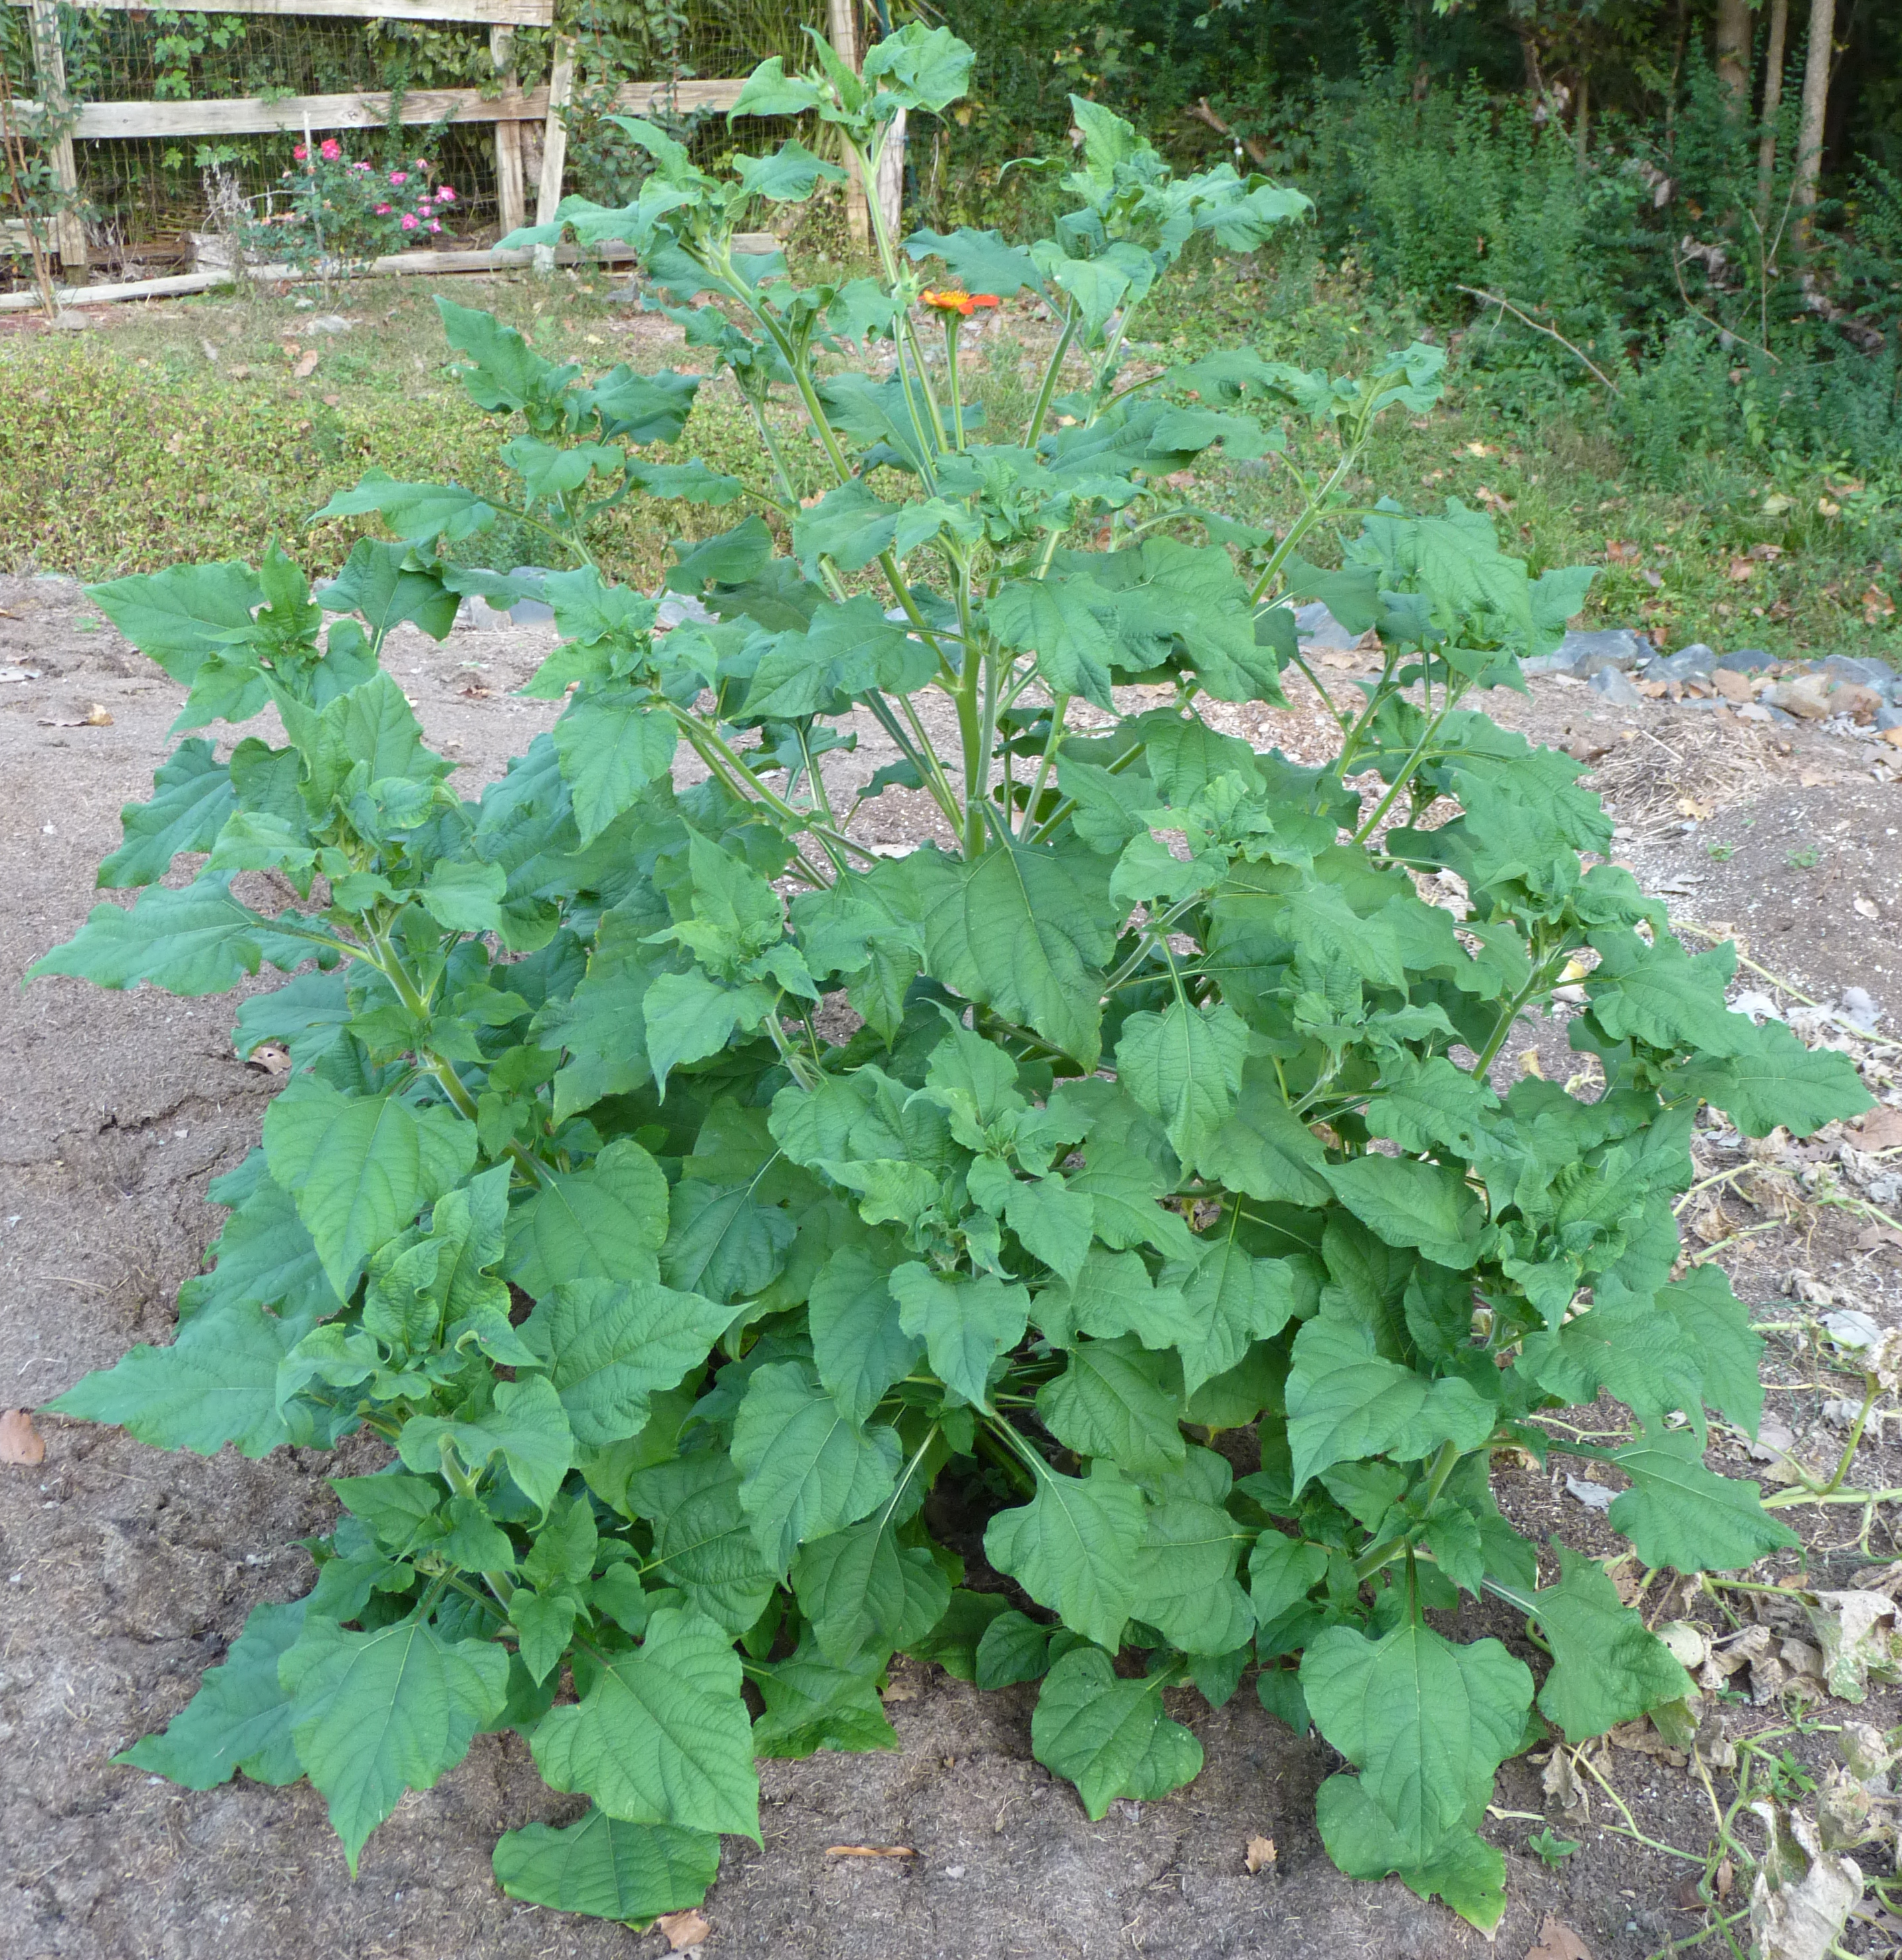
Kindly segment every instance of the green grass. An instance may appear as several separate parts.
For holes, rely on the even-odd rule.
[[[311,313],[267,296],[185,301],[82,336],[16,335],[0,345],[0,566],[65,571],[93,578],[201,558],[256,556],[274,537],[320,574],[340,564],[361,524],[308,525],[308,514],[372,466],[403,479],[453,479],[482,493],[505,488],[494,453],[505,428],[472,406],[453,377],[428,286],[495,311],[528,333],[540,352],[598,372],[624,357],[649,368],[682,361],[678,349],[643,359],[598,275],[375,284],[346,291],[334,304],[361,322],[349,335],[315,334]],[[1455,352],[1446,405],[1428,418],[1387,418],[1350,492],[1432,508],[1449,495],[1489,510],[1534,571],[1573,562],[1600,565],[1584,622],[1643,627],[1674,647],[1696,639],[1784,653],[1873,652],[1902,661],[1902,518],[1875,488],[1719,453],[1690,458],[1681,486],[1668,491],[1636,482],[1605,421],[1589,408],[1528,432],[1481,400]],[[1418,329],[1405,310],[1380,310],[1351,279],[1260,278],[1230,266],[1183,275],[1152,304],[1137,358],[1174,362],[1242,339],[1272,357],[1350,373]],[[606,520],[599,541],[606,569],[652,587],[670,559],[667,539],[725,528],[731,514],[633,499]],[[765,467],[757,436],[729,383],[706,387],[678,451],[758,481]],[[1275,465],[1214,466],[1203,472],[1202,493],[1246,521],[1285,523],[1298,499]],[[979,382],[995,437],[1013,439],[1029,401],[1023,375],[1040,329],[1020,320]],[[505,523],[459,554],[501,566],[534,558],[534,533]],[[299,380],[286,342],[320,353],[316,373]]]

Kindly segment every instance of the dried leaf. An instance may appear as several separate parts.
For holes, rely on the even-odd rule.
[[[1589,1818],[1589,1795],[1575,1768],[1572,1753],[1561,1747],[1555,1747],[1543,1773],[1542,1789],[1547,1799],[1557,1806],[1562,1820],[1575,1827],[1584,1825]]]
[[[1537,1943],[1528,1950],[1524,1960],[1593,1960],[1588,1949],[1576,1930],[1549,1913],[1544,1917]]]
[[[1898,1605],[1885,1592],[1834,1589],[1817,1592],[1806,1609],[1821,1647],[1817,1669],[1833,1695],[1859,1704],[1866,1699],[1871,1672],[1892,1678],[1897,1664]]]
[[[1849,1128],[1847,1138],[1855,1149],[1866,1153],[1902,1147],[1902,1108],[1884,1104],[1866,1112],[1858,1122]]]
[[[1751,1806],[1769,1829],[1770,1849],[1752,1889],[1749,1922],[1760,1960],[1825,1960],[1844,1930],[1849,1913],[1862,1896],[1861,1869],[1851,1858],[1824,1852],[1814,1826],[1801,1812],[1785,1812],[1767,1802]]]
[[[1272,1870],[1276,1864],[1277,1853],[1275,1841],[1270,1838],[1256,1836],[1248,1840],[1244,1854],[1245,1867],[1250,1874],[1256,1875],[1265,1869]]]
[[[706,1939],[711,1931],[710,1923],[699,1911],[690,1910],[661,1915],[655,1923],[667,1941],[670,1952],[681,1952],[697,1946]]]
[[[0,1412],[0,1464],[30,1466],[42,1463],[46,1455],[44,1440],[35,1427],[30,1413],[25,1409],[14,1408]]]
[[[882,1846],[836,1844],[826,1847],[826,1856],[831,1857],[879,1858],[903,1858],[916,1857],[917,1853],[913,1847],[902,1845]]]
[[[294,378],[301,380],[307,379],[314,372],[320,358],[318,350],[312,349],[305,352],[298,358],[292,371]]]

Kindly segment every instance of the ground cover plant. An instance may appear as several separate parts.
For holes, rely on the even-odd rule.
[[[1483,1927],[1503,1910],[1503,1860],[1479,1832],[1499,1764],[1553,1728],[1574,1742],[1687,1694],[1689,1678],[1593,1562],[1562,1551],[1549,1577],[1490,1497],[1492,1453],[1554,1446],[1526,1418],[1610,1392],[1639,1418],[1639,1439],[1596,1456],[1627,1483],[1610,1517],[1649,1565],[1738,1568],[1794,1540],[1755,1490],[1703,1464],[1706,1405],[1754,1430],[1761,1340],[1714,1268],[1674,1274],[1695,1113],[1709,1100],[1749,1134],[1812,1129],[1868,1104],[1848,1061],[1724,1009],[1730,952],[1686,953],[1627,873],[1602,861],[1610,826],[1566,759],[1529,747],[1467,705],[1555,643],[1589,574],[1527,572],[1479,512],[1347,507],[1341,488],[1382,416],[1431,408],[1442,356],[1416,344],[1348,381],[1232,349],[1132,380],[1125,343],[1159,272],[1199,232],[1242,250],[1300,216],[1303,199],[1228,168],[1178,179],[1117,119],[1082,100],[1069,214],[1028,250],[975,231],[880,239],[878,275],[803,288],[731,240],[759,202],[802,199],[839,168],[794,141],[715,178],[651,125],[624,125],[654,165],[629,208],[562,207],[581,238],[629,237],[754,416],[775,485],[638,453],[687,430],[696,379],[552,363],[486,313],[441,309],[475,403],[510,421],[514,501],[374,473],[324,513],[382,520],[319,590],[282,553],[117,580],[91,597],[189,692],[183,730],[279,715],[285,743],[187,733],[100,876],[122,892],[34,971],[206,994],[273,966],[295,976],[239,1008],[237,1042],[289,1054],[258,1151],[212,1190],[231,1214],[166,1348],[139,1348],[53,1405],[174,1449],[387,1444],[387,1465],[333,1480],[343,1510],[307,1598],[261,1606],[188,1708],[124,1759],[191,1786],[311,1778],[354,1864],[406,1789],[430,1787],[482,1732],[513,1727],[581,1818],[505,1833],[495,1870],[515,1897],[632,1921],[693,1903],[715,1876],[721,1833],[759,1836],[757,1756],[895,1747],[878,1685],[900,1650],[990,1685],[1040,1680],[1032,1745],[1094,1815],[1193,1778],[1201,1746],[1163,1698],[1250,1692],[1345,1759],[1318,1799],[1323,1840],[1349,1874],[1402,1878]],[[378,651],[399,622],[445,634],[462,596],[545,596],[562,636],[530,689],[566,708],[478,803],[458,799]],[[814,112],[868,177],[895,110],[947,107],[970,59],[948,33],[908,27],[849,71],[760,69],[734,114]],[[1197,700],[1278,702],[1309,682],[1284,598],[1312,596],[1380,637],[1384,660],[1325,767],[1302,768],[1212,728]],[[661,633],[654,599],[603,578],[592,535],[637,490],[749,515],[678,550],[666,583],[700,613]],[[1061,317],[1059,340],[1019,426],[989,427],[962,384],[964,320],[1027,288]],[[1184,474],[1215,454],[1287,467],[1305,505],[1278,536],[1196,504]],[[1518,1017],[1559,999],[1574,1007],[1575,1079],[1493,1087],[1490,1067]],[[859,810],[897,786],[931,799],[948,842],[891,858],[852,837]],[[1511,1604],[1551,1659],[1542,1682],[1497,1639],[1454,1640],[1428,1618],[1484,1593]],[[571,567],[508,577],[457,562],[506,516]],[[842,807],[835,762],[865,725],[896,755]],[[789,394],[805,418],[797,457],[767,407]],[[1336,569],[1304,555],[1336,523],[1349,533]],[[1464,892],[1461,915],[1420,896],[1416,873]],[[950,1546],[976,1513],[985,1575]]]

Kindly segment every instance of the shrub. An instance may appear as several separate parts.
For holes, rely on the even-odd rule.
[[[1792,1539],[1747,1484],[1704,1466],[1705,1405],[1755,1424],[1759,1338],[1714,1268],[1672,1279],[1691,1123],[1707,1096],[1748,1132],[1814,1126],[1863,1102],[1847,1063],[1724,1010],[1728,950],[1688,957],[1624,871],[1572,763],[1502,731],[1464,703],[1554,643],[1587,575],[1528,576],[1473,513],[1371,512],[1333,573],[1298,556],[1384,409],[1431,405],[1440,357],[1415,345],[1352,382],[1219,352],[1153,383],[1129,379],[1122,349],[1156,274],[1195,233],[1249,248],[1303,201],[1227,168],[1179,180],[1113,116],[1076,101],[1084,141],[1056,235],[1022,250],[988,233],[879,239],[881,276],[802,289],[731,240],[754,199],[798,200],[837,171],[794,141],[715,179],[652,125],[625,123],[654,164],[629,208],[562,207],[578,234],[633,241],[695,342],[716,352],[782,460],[765,403],[791,390],[832,487],[808,501],[788,460],[759,514],[679,552],[667,581],[708,615],[658,634],[652,602],[601,578],[590,530],[630,489],[731,504],[738,479],[633,453],[682,433],[696,380],[553,366],[486,315],[441,306],[475,402],[511,418],[516,511],[576,561],[540,580],[564,637],[530,688],[567,708],[479,803],[459,800],[377,651],[394,621],[445,632],[460,593],[525,589],[441,557],[497,518],[467,489],[374,478],[327,509],[387,520],[316,595],[283,555],[117,581],[94,597],[189,692],[184,728],[279,712],[287,743],[184,741],[100,876],[123,890],[35,970],[206,994],[272,965],[297,976],[240,1008],[238,1043],[283,1042],[292,1064],[252,1157],[212,1188],[231,1214],[167,1348],[140,1348],[54,1405],[171,1449],[325,1447],[364,1430],[390,1446],[387,1468],[333,1480],[344,1510],[305,1599],[260,1605],[190,1707],[123,1759],[190,1785],[311,1777],[354,1863],[406,1787],[429,1787],[486,1729],[517,1729],[550,1787],[591,1799],[579,1822],[506,1833],[494,1863],[515,1897],[635,1920],[697,1899],[726,1832],[758,1835],[757,1756],[897,1746],[877,1691],[900,1650],[988,1685],[1041,1679],[1031,1742],[1094,1815],[1188,1780],[1203,1753],[1164,1694],[1256,1693],[1346,1759],[1318,1799],[1331,1855],[1496,1923],[1504,1861],[1477,1834],[1498,1764],[1553,1725],[1575,1741],[1687,1693],[1685,1675],[1591,1561],[1563,1552],[1552,1583],[1489,1494],[1490,1452],[1552,1447],[1533,1414],[1610,1392],[1636,1411],[1642,1437],[1596,1456],[1629,1481],[1610,1516],[1649,1564],[1738,1567]],[[1279,702],[1298,651],[1282,586],[1379,635],[1385,658],[1325,767],[1303,768],[1217,730],[1199,700]],[[816,113],[868,175],[894,109],[942,109],[963,85],[969,51],[914,26],[847,71],[757,70],[734,113]],[[985,430],[960,387],[964,319],[1027,287],[1063,323],[1024,428]],[[1212,450],[1285,457],[1310,495],[1279,540],[1184,501],[1171,479]],[[1603,1090],[1489,1076],[1520,1014],[1579,995],[1571,1039]],[[1537,1622],[1553,1664],[1541,1687],[1499,1640],[1454,1640],[1425,1617],[1489,1592]],[[928,796],[953,842],[891,859],[853,838],[860,810],[896,784]],[[983,1587],[933,1532],[941,1480],[989,1510]],[[839,759],[862,707],[897,757],[845,797]],[[1463,918],[1419,896],[1413,874],[1447,871],[1467,894]],[[236,881],[266,869],[299,899],[267,912]],[[1166,688],[1167,705],[1120,713],[1117,681]],[[814,355],[855,343],[868,358],[820,377]],[[209,853],[189,884],[159,883],[178,853]],[[674,787],[682,741],[709,773]]]

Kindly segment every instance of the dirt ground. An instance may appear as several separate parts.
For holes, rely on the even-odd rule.
[[[354,1885],[313,1792],[234,1783],[195,1795],[107,1760],[179,1709],[259,1601],[297,1596],[311,1577],[297,1535],[327,1529],[336,1512],[318,1454],[285,1451],[262,1463],[161,1455],[115,1433],[42,1417],[45,1462],[0,1470],[0,1955],[16,1960],[253,1960],[300,1951],[333,1960],[529,1960],[658,1955],[662,1937],[517,1905],[493,1885],[488,1853],[499,1831],[578,1809],[543,1790],[518,1740],[487,1737],[433,1792],[409,1796],[368,1844]],[[1209,1766],[1196,1783],[1161,1803],[1119,1803],[1100,1825],[1030,1757],[1031,1688],[983,1696],[935,1669],[901,1662],[890,1697],[900,1753],[763,1764],[765,1847],[733,1841],[708,1905],[709,1956],[765,1953],[789,1960],[1109,1960],[1113,1956],[1426,1960],[1488,1952],[1480,1936],[1398,1885],[1357,1885],[1329,1865],[1312,1825],[1312,1793],[1334,1761],[1317,1740],[1297,1741],[1245,1691],[1216,1712],[1186,1691],[1172,1710],[1201,1736]],[[178,692],[129,650],[70,584],[0,580],[0,1404],[38,1405],[137,1341],[169,1339],[174,1290],[196,1267],[217,1218],[202,1192],[254,1143],[271,1084],[233,1054],[231,1001],[104,993],[69,980],[11,984],[83,918],[123,802],[147,794]],[[1576,688],[1545,682],[1495,711],[1542,739],[1596,746],[1632,863],[1686,919],[1737,927],[1752,958],[1825,1007],[1856,985],[1901,1025],[1902,800],[1853,740],[1772,733],[1660,705],[1626,714]],[[1706,1927],[1680,1893],[1697,1866],[1636,1843],[1607,1803],[1560,1829],[1583,1847],[1556,1873],[1525,1848],[1547,1807],[1536,1759],[1507,1765],[1487,1832],[1508,1853],[1509,1906],[1492,1951],[1521,1960],[1550,1914],[1576,1930],[1595,1960],[1638,1960]],[[1792,1326],[1830,1300],[1902,1323],[1902,1259],[1859,1213],[1807,1201],[1833,1188],[1837,1143],[1776,1165],[1706,1224],[1743,1294]],[[440,647],[404,628],[389,659],[470,794],[552,720],[553,708],[511,697],[547,647],[546,629],[454,635]],[[1657,1755],[1607,1750],[1601,1762],[1643,1834],[1701,1860],[1712,1831],[1704,1791]],[[1773,1336],[1771,1410],[1806,1462],[1841,1448],[1824,1403],[1855,1391],[1802,1335]],[[1609,1551],[1604,1522],[1564,1491],[1565,1459],[1547,1471],[1502,1470],[1500,1498],[1525,1527]],[[1894,1516],[1878,1515],[1865,1549],[1856,1508],[1793,1512],[1819,1583],[1897,1556]],[[1239,711],[1237,724],[1260,745],[1317,755],[1317,718]],[[1851,1480],[1867,1488],[1902,1484],[1902,1446],[1873,1425]],[[1854,1710],[1826,1703],[1814,1720],[1902,1721],[1894,1694]],[[1521,1045],[1563,1080],[1563,1031],[1546,1027]],[[1738,1733],[1786,1718],[1774,1703],[1728,1711]],[[1279,1847],[1272,1870],[1250,1876],[1244,1847],[1258,1835]],[[835,1845],[908,1845],[909,1858],[839,1858]],[[1758,1230],[1784,1186],[1798,1192],[1793,1223]],[[1849,1933],[1850,1952],[1896,1951],[1878,1928]],[[1504,1617],[1486,1626],[1529,1655],[1521,1627]],[[1812,1764],[1833,1759],[1822,1734],[1793,1745]],[[1899,1051],[1858,1044],[1892,1081]],[[1733,1439],[1725,1466],[1766,1474]],[[1711,1143],[1709,1171],[1741,1161]]]

